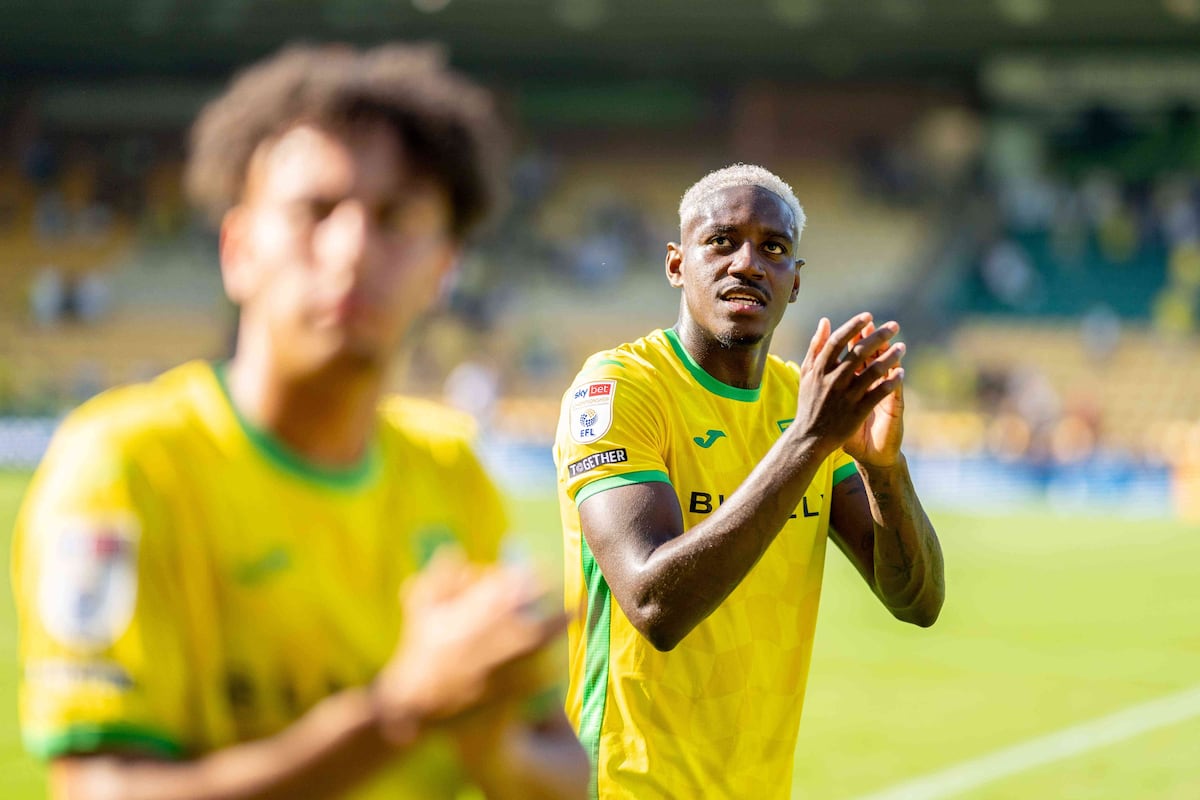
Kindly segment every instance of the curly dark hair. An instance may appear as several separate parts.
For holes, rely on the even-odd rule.
[[[204,107],[192,130],[186,187],[190,199],[216,222],[241,199],[251,159],[260,145],[303,123],[338,129],[351,125],[380,122],[390,126],[414,162],[446,186],[453,210],[453,233],[460,239],[485,218],[500,199],[506,139],[488,92],[448,67],[440,47],[425,45],[388,45],[363,51],[340,45],[292,46],[238,74],[227,91]]]

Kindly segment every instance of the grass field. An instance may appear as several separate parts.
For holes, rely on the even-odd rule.
[[[1081,520],[1030,512],[995,518],[934,513],[946,553],[948,602],[936,627],[924,631],[892,622],[838,553],[831,554],[796,768],[795,796],[827,800],[859,797],[1049,733],[1200,684],[1200,527],[1105,518]],[[986,783],[957,796],[976,798],[1086,798],[1091,800],[1200,798],[1200,717],[1194,717],[1123,741]],[[17,800],[42,796],[42,772],[21,752],[15,713],[15,642],[11,596],[6,584],[0,603],[0,691],[5,709],[0,721],[0,797]],[[514,504],[514,530],[523,531],[540,560],[558,569],[557,514],[551,498]],[[0,474],[0,530],[9,531],[25,477]],[[8,550],[0,558],[7,576]]]

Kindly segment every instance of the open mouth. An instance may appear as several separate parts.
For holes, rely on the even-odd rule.
[[[720,299],[740,310],[751,310],[765,308],[767,299],[758,291],[745,288],[736,288],[720,294]]]

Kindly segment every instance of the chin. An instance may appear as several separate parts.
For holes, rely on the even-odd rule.
[[[384,368],[390,363],[390,355],[374,342],[359,340],[347,335],[341,335],[328,339],[319,350],[320,355],[313,359],[320,371],[331,370],[348,374]]]
[[[729,349],[739,347],[751,347],[759,344],[767,337],[764,333],[755,331],[755,332],[734,329],[722,331],[717,334],[715,338],[722,347]]]

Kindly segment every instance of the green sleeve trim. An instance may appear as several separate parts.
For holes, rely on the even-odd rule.
[[[594,495],[616,487],[641,483],[656,482],[672,483],[666,471],[656,470],[645,470],[632,472],[598,479],[581,487],[575,494],[574,501],[577,506],[587,499]]]
[[[61,756],[106,751],[149,753],[171,759],[182,759],[185,751],[176,741],[160,733],[125,724],[106,725],[75,725],[54,733],[42,734],[25,733],[24,740],[26,750],[38,757],[48,760]]]
[[[595,367],[610,365],[608,366],[624,367],[623,363],[617,360],[609,358],[599,360],[590,366]]]
[[[607,692],[609,680],[610,635],[611,625],[611,597],[609,587],[585,539],[581,536],[581,565],[587,590],[587,617],[585,621],[584,683],[579,732],[579,738],[591,763],[588,790],[589,800],[598,800],[598,766],[600,759],[600,740],[607,703]]]
[[[332,468],[314,464],[299,455],[270,433],[256,426],[244,417],[232,400],[227,381],[228,363],[223,361],[213,364],[213,371],[223,394],[239,425],[255,449],[275,466],[283,471],[313,483],[336,489],[344,490],[360,488],[370,482],[381,470],[381,458],[377,441],[372,440],[367,452],[357,464],[344,468]]]
[[[834,471],[832,479],[832,485],[836,486],[844,480],[857,473],[857,468],[855,463],[849,463],[841,466]]]
[[[729,399],[742,402],[755,402],[759,399],[761,388],[748,389],[731,386],[720,381],[709,374],[698,364],[682,344],[677,333],[673,329],[667,328],[662,331],[675,353],[685,367],[702,387],[714,394]]]

